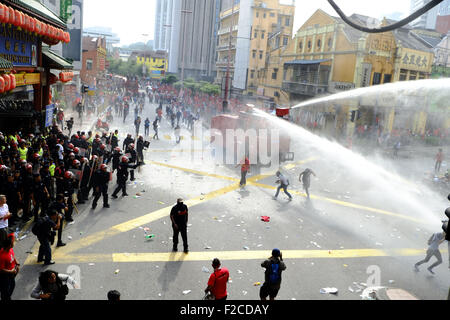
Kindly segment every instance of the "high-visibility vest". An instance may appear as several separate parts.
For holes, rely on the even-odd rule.
[[[11,141],[14,140],[17,144],[17,138],[13,135],[9,135],[8,137],[10,142]]]
[[[26,160],[27,158],[28,148],[23,148],[25,149],[20,148],[18,149],[19,151],[20,159],[22,160]]]
[[[38,153],[41,158],[43,155],[43,150],[41,147]]]
[[[49,171],[52,177],[54,176],[56,166],[57,165],[53,164],[49,166]]]

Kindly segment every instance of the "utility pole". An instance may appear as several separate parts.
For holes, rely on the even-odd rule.
[[[225,91],[223,105],[223,112],[227,114],[228,108],[228,104],[229,86],[229,82],[230,64],[231,54],[232,34],[233,30],[234,12],[234,2],[232,5],[232,11],[230,27],[229,42],[228,50],[227,67],[225,83]]]

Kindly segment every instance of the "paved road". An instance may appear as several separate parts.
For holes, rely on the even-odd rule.
[[[146,163],[136,175],[138,179],[127,186],[130,196],[109,201],[112,208],[91,210],[89,205],[82,205],[74,223],[66,227],[63,237],[68,246],[54,250],[54,260],[58,263],[50,268],[60,272],[74,273],[82,288],[70,292],[68,299],[105,299],[109,289],[120,290],[123,299],[181,300],[186,299],[201,299],[209,274],[203,270],[212,271],[211,260],[217,256],[230,271],[229,299],[258,299],[259,285],[264,279],[264,272],[260,265],[274,247],[281,248],[287,266],[278,298],[287,300],[296,299],[361,299],[361,291],[354,283],[376,284],[405,289],[421,299],[446,299],[450,282],[447,247],[445,242],[442,247],[444,263],[436,269],[436,276],[429,275],[424,265],[419,273],[413,271],[413,264],[424,256],[427,240],[432,232],[439,231],[439,211],[431,217],[410,210],[410,199],[383,193],[384,181],[369,181],[362,171],[351,171],[335,157],[327,157],[321,148],[305,148],[309,144],[299,138],[293,141],[293,148],[296,153],[295,161],[284,165],[282,169],[290,179],[294,200],[289,202],[283,193],[277,200],[271,199],[276,189],[274,171],[250,172],[247,188],[239,189],[239,169],[215,164],[208,148],[209,132],[192,137],[188,130],[182,129],[183,140],[179,146],[175,143],[172,130],[163,118],[159,140],[152,140],[150,148],[145,154]],[[18,277],[13,299],[28,299],[39,272],[47,268],[36,263],[37,245],[34,236],[30,235],[16,244],[18,258],[24,265]],[[189,208],[189,254],[171,252],[172,240],[169,212],[178,197],[183,197]],[[297,175],[308,166],[318,174],[311,182],[311,201],[306,200]],[[134,133],[132,109],[126,124],[116,118],[110,129],[119,128],[122,142],[128,132]],[[147,104],[142,118],[154,119],[154,105]],[[320,288],[335,287],[339,289],[339,295],[320,294]],[[430,206],[444,209],[445,202],[427,198]],[[155,234],[155,239],[146,240],[144,228],[149,228],[148,233]],[[354,162],[353,166],[367,169],[367,164]],[[270,222],[260,221],[263,215],[270,216]],[[115,183],[111,183],[109,189],[111,194]],[[404,184],[414,184],[413,180]]]

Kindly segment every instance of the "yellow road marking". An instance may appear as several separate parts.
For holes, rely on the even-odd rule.
[[[164,135],[163,137],[167,140],[171,140],[171,136],[169,135]]]
[[[239,179],[210,173],[196,170],[187,168],[184,168],[164,163],[157,162],[153,161],[151,161],[151,163],[157,165],[166,167],[183,171],[196,174],[199,175],[212,177],[231,181],[235,181],[239,182],[241,180]]]
[[[129,253],[95,254],[76,254],[72,255],[62,254],[57,250],[54,255],[55,260],[59,263],[82,263],[105,262],[131,263],[142,262],[208,261],[220,256],[220,260],[260,260],[267,259],[270,255],[270,250],[211,251],[197,252],[190,252],[186,254],[179,252]],[[426,249],[405,248],[383,249],[377,249],[367,248],[365,249],[343,249],[335,250],[331,249],[315,250],[282,250],[284,259],[332,259],[355,258],[409,256],[424,256]],[[27,264],[38,264],[34,261]]]

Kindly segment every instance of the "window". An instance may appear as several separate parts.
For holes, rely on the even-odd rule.
[[[321,47],[321,42],[320,38],[317,42],[317,48],[320,49]]]
[[[272,79],[275,80],[277,79],[277,76],[278,68],[274,68],[273,71],[272,75]]]
[[[259,52],[259,59],[262,59],[263,57],[263,52],[261,49]]]
[[[250,77],[252,79],[254,79],[254,76],[255,70],[251,70]]]
[[[266,18],[266,13],[264,13],[263,16],[263,18]]]
[[[86,62],[86,70],[92,70],[93,65],[93,61],[91,59],[87,59]]]
[[[299,44],[299,49],[302,49],[303,48],[303,44],[301,40]]]
[[[261,39],[264,39],[264,32],[262,32],[261,35]]]
[[[256,58],[256,50],[253,50],[252,53],[252,58]]]
[[[256,11],[256,17],[259,17],[259,13],[260,12]]]
[[[270,12],[269,16],[270,14],[270,17],[275,17],[275,13],[274,12]]]
[[[287,46],[288,44],[289,38],[288,37],[284,37],[283,40],[283,46]]]
[[[282,19],[279,15],[278,20],[278,25],[280,25],[280,27],[282,23]]]
[[[257,38],[257,32],[255,30],[254,34],[254,38]]]
[[[157,62],[156,61],[155,57],[154,59],[153,57],[153,63]]]
[[[373,80],[372,84],[375,85],[380,84],[381,82],[381,73],[374,72],[373,79]]]
[[[390,74],[384,74],[383,84],[384,83],[390,83],[391,81],[392,75]]]
[[[416,80],[417,78],[417,72],[415,71],[410,71],[409,81],[410,80]]]
[[[399,81],[406,81],[407,79],[407,70],[403,69],[400,70]]]
[[[426,79],[426,74],[422,72],[419,72],[419,79]]]
[[[332,38],[329,38],[328,41],[328,47],[331,48],[332,44]]]
[[[285,26],[290,26],[290,19],[288,16],[285,20]]]
[[[309,39],[308,44],[308,48],[310,51],[311,47],[311,42]]]

